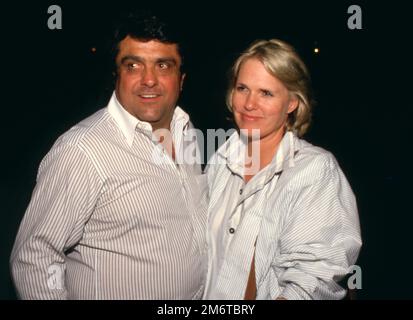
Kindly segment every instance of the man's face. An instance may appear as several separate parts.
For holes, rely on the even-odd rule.
[[[143,42],[128,36],[120,42],[119,48],[119,52],[116,58],[116,62],[118,70],[118,76],[116,84],[116,96],[124,108],[131,114],[140,120],[150,123],[153,129],[165,128],[169,129],[173,114],[182,86],[185,75],[180,73],[181,59],[176,44],[167,44],[154,40]]]

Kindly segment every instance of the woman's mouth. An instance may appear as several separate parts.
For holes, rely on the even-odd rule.
[[[241,113],[240,116],[241,114],[241,119],[244,121],[256,121],[262,118],[263,117],[249,115]]]

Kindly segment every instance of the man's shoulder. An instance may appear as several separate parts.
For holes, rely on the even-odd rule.
[[[107,108],[102,108],[93,114],[78,123],[72,127],[58,138],[55,145],[65,145],[80,146],[89,144],[92,141],[99,138],[99,132],[106,130],[108,130],[109,114],[107,111]]]
[[[41,161],[39,168],[39,173],[46,167],[54,163],[64,164],[78,162],[83,157],[89,158],[90,152],[96,144],[96,139],[102,139],[99,136],[104,127],[108,125],[109,118],[108,115],[107,108],[103,108],[78,123],[60,136],[55,142],[51,148]]]

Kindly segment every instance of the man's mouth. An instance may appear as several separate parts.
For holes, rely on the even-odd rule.
[[[139,96],[143,98],[155,98],[161,96],[158,94],[140,94]]]
[[[161,95],[156,93],[147,93],[143,94],[138,94],[139,98],[140,98],[147,101],[157,100]]]

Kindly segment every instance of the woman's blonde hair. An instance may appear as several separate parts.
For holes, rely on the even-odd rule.
[[[238,58],[233,65],[230,74],[230,81],[227,93],[226,100],[227,105],[232,113],[232,95],[242,63],[248,59],[255,58],[259,60],[263,64],[267,71],[282,82],[291,94],[297,98],[299,102],[298,106],[294,111],[289,114],[287,122],[287,130],[293,131],[300,137],[304,135],[307,131],[311,122],[312,108],[311,91],[310,78],[308,70],[304,63],[292,46],[278,39],[273,39],[269,40],[259,40],[250,45]]]

